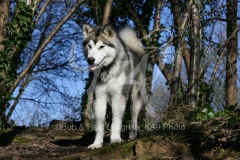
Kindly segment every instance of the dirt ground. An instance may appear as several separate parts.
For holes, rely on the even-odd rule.
[[[16,127],[12,129],[0,130],[0,160],[45,160],[78,160],[87,159],[92,160],[119,159],[126,160],[135,159],[139,160],[152,159],[187,159],[185,160],[194,159],[215,159],[217,155],[213,151],[205,153],[201,153],[193,155],[191,151],[192,149],[190,144],[178,142],[174,144],[158,137],[152,138],[150,139],[152,140],[140,139],[130,142],[125,139],[123,144],[113,145],[109,144],[109,134],[107,133],[104,141],[105,143],[102,149],[93,150],[88,150],[87,146],[93,142],[95,133],[94,132],[86,133],[80,130],[62,130],[47,128],[34,128]],[[227,156],[231,153],[225,155],[225,158],[230,159],[240,159],[239,154],[232,154],[232,156]]]
[[[8,160],[12,159],[16,160],[21,159],[64,159],[72,155],[76,154],[84,154],[88,151],[87,147],[93,140],[95,134],[87,134],[88,136],[84,135],[83,132],[77,130],[75,131],[65,130],[44,129],[30,128],[26,129],[22,127],[20,128],[15,128],[11,130],[7,130],[3,131],[0,137],[0,160]]]

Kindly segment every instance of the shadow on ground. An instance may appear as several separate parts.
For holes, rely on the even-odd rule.
[[[5,147],[9,145],[14,139],[16,136],[17,135],[21,134],[22,132],[26,130],[26,128],[21,126],[22,127],[15,127],[11,130],[2,130],[0,133],[0,145],[1,147]]]
[[[82,138],[78,139],[63,139],[54,141],[50,141],[51,143],[62,147],[71,146],[71,145],[76,146],[82,146],[86,147],[93,143],[95,137],[95,133],[93,132],[91,133],[89,133],[82,136]],[[104,143],[108,143],[110,142],[110,138],[109,137],[105,137],[104,139]]]

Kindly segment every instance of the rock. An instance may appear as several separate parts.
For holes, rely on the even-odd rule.
[[[233,157],[226,157],[226,159],[224,160],[237,160]]]
[[[57,157],[57,153],[50,153],[49,155],[53,157]]]
[[[139,141],[136,142],[135,146],[135,150],[137,159],[147,159],[151,158],[150,159],[154,157],[158,157],[165,153],[167,153],[169,151],[169,147],[165,145],[157,143],[158,142],[143,142],[139,140]]]
[[[20,160],[20,157],[17,155],[13,155],[12,158],[12,160]]]
[[[150,155],[141,155],[143,156],[139,156],[138,155],[137,160],[146,160],[154,158]]]
[[[39,138],[38,135],[37,135],[33,133],[32,134],[30,133],[26,133],[28,134],[23,134],[22,137],[30,140],[35,140]]]
[[[137,158],[138,157],[145,155],[149,153],[150,145],[151,147],[151,142],[143,142],[139,140],[138,140],[135,145],[135,150]]]
[[[169,151],[169,147],[165,145],[154,143],[151,145],[151,147],[150,151],[149,151],[152,156],[155,157],[162,155],[160,154],[167,153]]]

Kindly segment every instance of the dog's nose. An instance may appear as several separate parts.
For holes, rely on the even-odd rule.
[[[94,64],[95,58],[91,57],[90,56],[87,60],[90,65]]]

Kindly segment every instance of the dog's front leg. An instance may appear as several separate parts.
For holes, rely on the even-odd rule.
[[[95,104],[94,102],[95,117],[96,127],[95,125],[96,134],[95,138],[94,143],[88,146],[89,149],[92,149],[101,148],[103,143],[104,131],[104,126],[106,110],[107,104],[107,100],[105,95],[103,94],[98,94],[100,95],[96,95]]]
[[[123,95],[119,95],[117,94],[113,96],[112,101],[112,112],[113,116],[111,128],[111,133],[110,140],[111,138],[111,143],[121,143],[122,141],[120,133],[121,132],[122,124],[122,120],[125,108],[126,102],[126,97]]]

